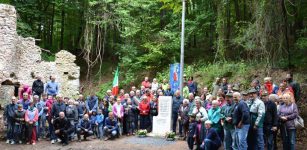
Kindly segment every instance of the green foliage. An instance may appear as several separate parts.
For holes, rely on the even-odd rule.
[[[55,61],[55,55],[53,54],[51,54],[44,52],[41,53],[42,60],[51,62],[54,61]]]
[[[100,98],[98,99],[103,99],[106,94],[107,90],[110,90],[112,87],[112,81],[108,82],[107,82],[101,85],[100,84],[100,89],[97,93],[96,91],[96,95]]]

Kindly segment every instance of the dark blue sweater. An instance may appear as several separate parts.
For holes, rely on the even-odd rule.
[[[172,110],[173,114],[178,114],[178,111],[180,106],[183,102],[183,98],[181,96],[179,97],[174,96],[173,99]]]
[[[233,123],[234,125],[238,125],[241,120],[242,120],[242,124],[247,125],[245,124],[250,124],[250,114],[249,109],[246,103],[242,100],[241,100],[236,104],[235,105],[235,106],[232,117],[233,119]]]
[[[208,128],[210,129],[206,129],[205,132],[206,135],[204,140],[207,139],[211,140],[215,145],[215,146],[220,147],[222,142],[217,132],[214,128]]]

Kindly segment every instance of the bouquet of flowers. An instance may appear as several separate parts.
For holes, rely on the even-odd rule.
[[[171,141],[173,141],[175,139],[175,135],[177,135],[173,132],[166,132],[165,136],[166,140]]]
[[[147,133],[147,130],[145,129],[143,130],[138,130],[137,135],[140,137],[146,137]]]

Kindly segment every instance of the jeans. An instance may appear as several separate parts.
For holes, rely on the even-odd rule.
[[[134,121],[127,121],[126,124],[127,133],[130,134],[132,134],[134,132],[135,124],[134,126]]]
[[[227,150],[231,150],[233,149],[231,148],[236,149],[235,146],[234,142],[235,140],[235,129],[224,129],[224,149]]]
[[[38,135],[39,137],[43,137],[47,134],[45,132],[46,130],[46,123],[47,119],[46,121],[46,116],[42,115],[44,116],[41,116],[39,122],[38,123],[39,125],[38,126],[39,130]]]
[[[138,130],[139,128],[139,115],[137,114],[135,114],[135,119],[134,117],[135,121],[134,119],[135,130]]]
[[[264,150],[264,139],[263,128],[261,127],[262,128],[257,128],[255,132],[256,132],[256,138],[255,140],[257,141],[253,142],[257,144],[254,145],[254,149],[257,150]]]
[[[102,138],[104,135],[103,127],[103,123],[99,123],[101,124],[98,124],[98,138],[102,139]]]
[[[247,145],[247,137],[250,125],[249,124],[245,124],[244,126],[243,124],[241,128],[235,128],[235,142],[236,146],[238,149],[239,150],[247,150],[248,146]]]
[[[275,143],[274,143],[275,141],[274,136],[275,132],[271,130],[272,128],[272,126],[266,126],[264,129],[264,135],[265,143],[267,147],[267,150],[274,150]]]
[[[54,129],[53,124],[52,124],[50,119],[48,119],[49,130],[50,136],[50,140],[56,140],[57,138],[55,134],[55,133]]]
[[[297,148],[295,147],[296,141],[296,129],[287,129],[284,127],[282,127],[281,130],[282,139],[283,147],[284,150],[294,150]]]
[[[14,127],[15,121],[13,119],[9,119],[8,117],[7,122],[7,140],[13,140],[14,136]]]
[[[174,133],[176,133],[176,129],[178,116],[178,113],[172,113],[172,122],[173,120],[172,124],[172,128]]]
[[[114,137],[118,135],[118,131],[115,129],[109,129],[106,125],[103,130],[104,130],[104,133],[106,137],[114,138]]]

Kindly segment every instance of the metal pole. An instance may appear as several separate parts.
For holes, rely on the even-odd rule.
[[[184,67],[184,33],[185,29],[184,31],[185,27],[185,4],[186,4],[185,0],[182,0],[182,22],[181,37],[181,48],[180,63],[180,91],[182,96],[183,94],[183,83]]]

